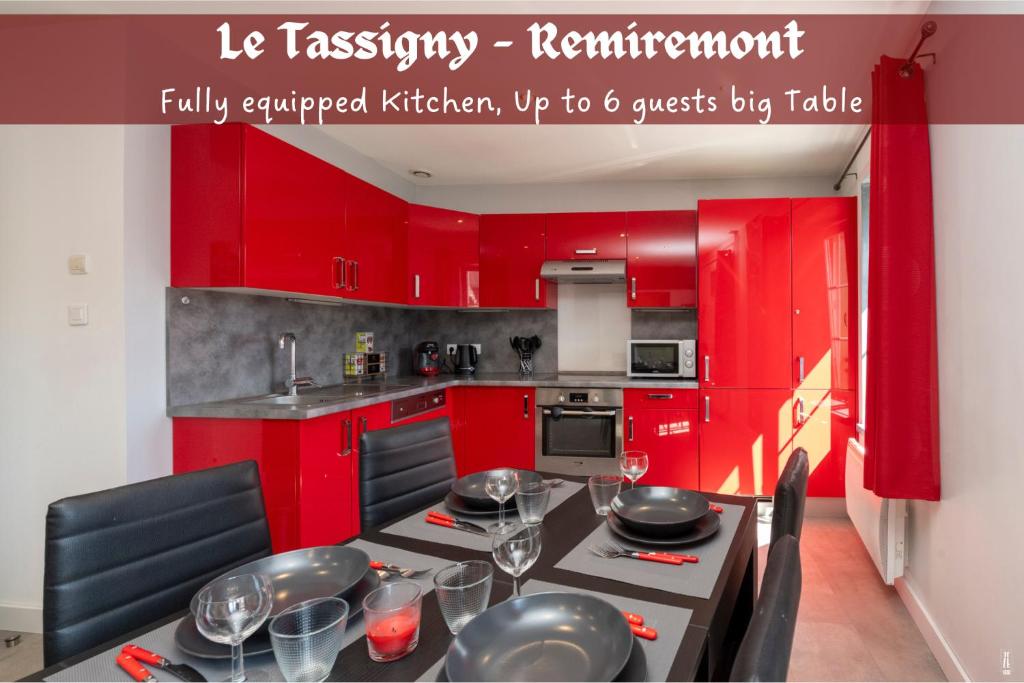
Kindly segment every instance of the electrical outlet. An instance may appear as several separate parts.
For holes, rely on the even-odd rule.
[[[449,356],[456,354],[457,344],[453,344],[449,343],[450,344],[446,344],[446,354]]]
[[[482,355],[482,345],[478,343],[473,343],[475,344],[471,344],[475,349],[478,355]]]

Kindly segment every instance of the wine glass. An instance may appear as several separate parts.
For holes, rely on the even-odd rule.
[[[230,645],[232,652],[232,672],[230,680],[234,683],[246,681],[243,660],[242,642],[259,629],[271,611],[274,597],[272,584],[267,576],[260,574],[244,574],[217,580],[203,588],[194,600],[194,611],[197,627],[201,634],[213,642]]]
[[[505,521],[504,503],[514,495],[518,489],[519,482],[518,473],[513,469],[498,469],[488,472],[485,482],[485,492],[499,504],[499,515],[498,522],[490,526],[488,530],[493,533],[502,529],[507,525]]]
[[[622,452],[619,457],[619,467],[624,477],[631,482],[631,488],[635,488],[635,482],[645,474],[649,466],[648,456],[646,452],[635,450],[628,450]]]
[[[518,578],[535,563],[539,556],[541,549],[541,535],[540,526],[528,526],[516,523],[510,523],[503,528],[495,532],[492,538],[492,556],[498,567],[513,576],[513,597],[519,596]]]

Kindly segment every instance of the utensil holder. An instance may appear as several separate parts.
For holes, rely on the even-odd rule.
[[[520,353],[520,363],[519,374],[525,376],[529,376],[533,374],[533,360],[532,353]]]

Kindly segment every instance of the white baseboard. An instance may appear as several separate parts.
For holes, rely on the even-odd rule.
[[[5,630],[21,632],[42,633],[42,608],[23,605],[0,603],[0,630]]]
[[[967,681],[971,680],[945,638],[939,630],[937,625],[912,587],[904,577],[897,577],[894,582],[896,590],[941,668],[949,681]]]

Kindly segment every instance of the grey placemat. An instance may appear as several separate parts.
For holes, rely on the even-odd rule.
[[[609,578],[635,585],[640,585],[689,596],[706,599],[710,597],[739,524],[744,508],[738,505],[722,504],[721,527],[712,537],[696,544],[675,548],[645,546],[627,541],[613,534],[605,523],[601,525],[560,560],[554,567],[584,574]],[[697,564],[669,565],[626,558],[606,559],[598,557],[589,551],[587,547],[605,542],[612,542],[630,549],[674,551],[698,556],[701,560]]]
[[[489,537],[427,523],[423,520],[429,509],[452,512],[439,503],[428,507],[402,520],[383,529],[383,533],[413,538],[485,552],[491,552],[491,541]],[[562,486],[551,489],[551,494],[547,514],[551,514],[553,510],[574,494],[584,488],[583,484],[566,481]],[[463,517],[468,521],[472,521],[486,527],[497,520],[497,514],[492,517],[486,516]],[[509,513],[509,518],[518,520],[518,514],[514,510]],[[459,516],[456,512],[451,514]]]
[[[522,593],[527,595],[545,592],[568,592],[586,594],[603,599],[621,610],[632,612],[643,616],[646,624],[658,630],[658,637],[655,641],[639,639],[647,660],[647,681],[666,681],[692,615],[692,611],[688,609],[655,603],[536,580],[529,580],[522,585]],[[443,656],[421,676],[417,681],[436,681],[445,661]]]
[[[130,641],[144,648],[163,655],[175,663],[189,664],[197,669],[208,681],[221,681],[230,677],[230,660],[212,660],[193,657],[182,652],[175,643],[174,634],[179,622],[175,621],[136,638]],[[47,681],[130,681],[130,677],[118,667],[115,660],[123,644],[48,677]],[[367,552],[373,560],[395,563],[405,567],[439,569],[454,563],[449,560],[398,549],[357,539],[350,544]],[[272,653],[245,657],[246,670],[262,671],[268,681],[284,680]],[[344,648],[366,634],[361,616],[348,621],[344,638]],[[425,593],[433,591],[433,571],[425,575],[410,580],[417,582]],[[179,681],[175,677],[152,666],[146,666],[157,680],[170,682]]]

